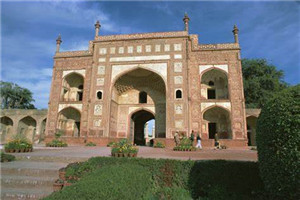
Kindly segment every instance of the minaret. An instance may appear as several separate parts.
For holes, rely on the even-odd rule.
[[[95,25],[95,37],[99,36],[99,31],[101,26],[99,21],[98,19]]]
[[[56,38],[56,52],[59,52],[60,48],[60,44],[62,43],[61,36],[59,33],[57,40]]]
[[[189,23],[190,19],[187,14],[186,12],[183,19],[185,27],[185,29],[184,30],[188,32],[189,32]]]
[[[232,31],[234,35],[234,39],[235,43],[239,43],[238,34],[239,30],[236,25],[234,25],[233,30],[234,31]]]

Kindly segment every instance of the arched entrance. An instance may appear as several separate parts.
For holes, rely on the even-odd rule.
[[[206,125],[207,128],[208,126],[208,131],[209,139],[214,139],[215,134],[217,133],[220,139],[232,139],[231,128],[230,114],[226,109],[219,107],[215,106],[205,111],[203,115],[203,120],[205,121]]]
[[[201,77],[201,96],[205,98],[206,99],[228,99],[229,94],[228,91],[228,79],[226,73],[220,70],[216,69],[212,69],[204,73]]]
[[[70,73],[72,74],[68,74],[63,80],[62,89],[62,97],[61,97],[63,101],[82,101],[83,95],[83,84],[84,80],[83,76],[76,73]]]
[[[71,107],[67,107],[69,108],[66,108],[61,111],[60,112],[58,116],[58,121],[57,126],[58,130],[59,130],[64,133],[65,136],[78,137],[80,136],[80,122],[81,116],[80,112],[76,109]]]
[[[45,136],[46,122],[47,119],[46,118],[41,122],[40,129],[40,135],[39,142],[43,141]]]
[[[37,126],[36,120],[31,117],[32,116],[28,116],[21,119],[18,124],[18,130],[17,132],[18,134],[26,136],[27,139],[31,141],[33,141],[34,135],[35,137],[36,129],[36,124]]]
[[[256,131],[257,117],[253,116],[250,116],[246,118],[247,126],[247,134],[248,142],[248,146],[256,146]]]
[[[130,136],[132,137],[133,135],[133,140],[134,144],[141,145],[146,145],[146,137],[149,135],[144,135],[149,133],[147,132],[145,132],[145,128],[146,122],[147,122],[155,118],[153,114],[150,112],[145,110],[141,110],[136,112],[131,116],[130,130],[131,130]]]
[[[11,118],[4,116],[5,117],[1,117],[0,122],[1,120],[0,128],[1,138],[1,142],[3,142],[10,137],[11,137],[13,129],[13,122]]]
[[[139,144],[145,144],[145,140],[140,137],[133,137],[133,130],[131,125],[135,120],[137,124],[144,124],[149,120],[154,118],[154,115],[147,114],[145,110],[150,110],[155,114],[155,138],[166,138],[166,90],[165,83],[162,77],[156,73],[144,68],[136,68],[122,74],[116,78],[112,87],[111,95],[110,116],[110,137],[124,137],[132,139],[135,142]],[[144,110],[134,114],[131,113],[136,110]],[[138,125],[139,129],[141,129],[142,125]],[[143,131],[141,132],[136,135],[141,135]]]

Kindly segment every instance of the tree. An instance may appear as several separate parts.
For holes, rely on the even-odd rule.
[[[243,81],[244,85],[244,90],[246,105],[247,108],[261,108],[267,100],[271,98],[276,94],[289,86],[282,80],[284,76],[284,72],[281,70],[277,70],[275,66],[269,63],[264,59],[243,59],[242,62]]]
[[[271,199],[300,199],[299,181],[300,179],[300,104],[300,85],[287,88],[265,103],[257,122],[257,133],[256,137],[257,145],[260,174],[264,183],[266,189],[269,193]]]
[[[31,103],[35,101],[34,100],[32,96],[32,92],[29,90],[25,88],[23,88],[16,84],[8,82],[0,81],[0,95],[1,109],[35,109],[35,106]]]

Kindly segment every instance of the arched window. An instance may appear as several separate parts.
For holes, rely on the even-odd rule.
[[[147,93],[143,91],[139,93],[139,103],[147,103]]]
[[[102,99],[102,92],[100,91],[97,92],[97,97],[98,99]]]
[[[214,82],[213,81],[209,81],[208,85],[210,86],[214,86]]]
[[[182,97],[182,91],[180,90],[176,90],[176,99],[181,99]]]

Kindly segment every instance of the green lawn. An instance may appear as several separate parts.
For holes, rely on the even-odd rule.
[[[189,199],[235,199],[239,200],[256,199],[266,199],[264,193],[263,184],[259,176],[258,166],[257,162],[226,161],[221,160],[209,161],[183,161],[164,159],[121,158],[94,157],[85,162],[72,164],[67,167],[66,175],[72,185],[52,194],[45,199],[117,199],[127,200],[140,199],[176,199],[180,200]]]

